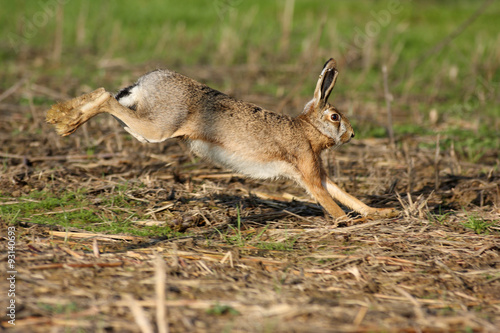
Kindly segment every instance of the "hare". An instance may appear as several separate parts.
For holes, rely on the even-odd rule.
[[[364,216],[387,217],[396,216],[396,211],[391,208],[372,208],[345,192],[329,179],[322,165],[320,154],[325,149],[348,143],[355,135],[348,118],[327,102],[336,82],[338,74],[335,59],[328,59],[317,82],[313,97],[306,105],[302,113],[294,118],[269,111],[253,104],[237,100],[192,79],[170,70],[157,70],[140,77],[136,83],[120,91],[114,96],[102,88],[68,101],[53,105],[47,115],[47,122],[54,124],[58,133],[63,136],[71,134],[81,125],[97,114],[107,112],[114,116],[129,133],[142,142],[160,142],[170,138],[181,138],[188,142],[195,153],[242,174],[261,179],[284,177],[292,179],[308,191],[327,211],[332,217],[346,219],[346,214],[337,204],[334,199]]]

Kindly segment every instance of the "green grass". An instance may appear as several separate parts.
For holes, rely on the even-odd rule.
[[[242,247],[245,246],[249,239],[253,238],[250,234],[249,236],[244,236],[241,229],[242,225],[241,217],[240,212],[240,208],[238,205],[237,210],[237,216],[236,227],[229,224],[229,229],[226,233],[222,233],[221,231],[216,228],[216,230],[219,234],[224,240],[226,242],[231,245],[234,245]]]
[[[297,63],[299,57],[306,56],[322,59],[328,54],[340,59],[356,54],[343,69],[342,82],[358,82],[355,88],[363,92],[379,92],[380,81],[380,66],[392,57],[391,78],[399,80],[404,73],[415,82],[411,91],[425,99],[438,97],[463,104],[481,99],[477,92],[485,89],[484,85],[497,89],[500,78],[495,55],[498,50],[496,22],[500,11],[500,5],[495,3],[475,22],[440,52],[427,58],[418,69],[408,74],[411,64],[454,30],[481,5],[471,1],[457,1],[452,5],[425,1],[416,3],[402,1],[398,12],[391,14],[387,22],[377,24],[377,14],[388,10],[389,1],[365,2],[339,1],[325,5],[323,1],[296,1],[287,48],[281,41],[287,37],[282,30],[285,1],[194,0],[187,2],[153,0],[144,5],[131,0],[116,2],[94,3],[71,1],[64,5],[62,66],[51,66],[37,69],[51,75],[76,77],[86,81],[103,79],[107,71],[95,67],[96,61],[103,58],[121,58],[133,63],[155,62],[170,65],[216,64],[222,61],[224,66],[249,62],[252,52],[257,53],[259,64]],[[54,46],[54,34],[57,28],[55,10],[41,2],[6,2],[0,16],[0,24],[3,46],[0,50],[0,58],[8,63],[22,56],[23,51],[31,50],[43,54],[51,54]],[[378,27],[371,46],[357,41],[364,41],[359,36],[366,34],[371,24]],[[317,38],[322,16],[327,18],[317,49],[311,50],[311,41]],[[460,94],[466,81],[473,85],[478,85],[476,93]],[[340,94],[354,90],[351,83],[338,88]],[[393,86],[394,93],[404,92],[406,82]],[[449,72],[454,67],[458,67],[457,78],[451,81]],[[369,59],[362,59],[367,47],[374,48]],[[401,52],[396,55],[393,51],[401,47]],[[45,19],[37,24],[36,17]],[[230,47],[224,48],[226,42]]]
[[[444,213],[441,206],[439,206],[439,209],[437,213],[428,213],[428,219],[429,221],[443,225],[448,219],[452,214],[452,212],[448,212]]]
[[[39,308],[46,312],[50,313],[51,315],[58,314],[69,314],[77,311],[80,310],[77,303],[73,302],[71,302],[67,304],[49,304],[40,302],[37,304]]]
[[[229,229],[224,233],[217,229],[216,230],[224,241],[230,245],[234,245],[236,246],[243,247],[247,245],[250,245],[262,250],[279,251],[289,251],[293,250],[298,237],[292,238],[287,240],[283,242],[263,241],[261,239],[268,227],[263,228],[258,234],[252,233],[244,235],[242,231],[242,223],[240,213],[240,209],[238,206],[237,211],[237,215],[236,226],[229,225]]]
[[[489,234],[490,232],[489,228],[497,223],[489,221],[487,221],[480,217],[474,214],[471,214],[467,216],[467,221],[463,222],[463,226],[473,231],[477,234]]]
[[[218,304],[216,304],[206,310],[206,313],[210,315],[218,316],[225,315],[238,315],[240,314],[237,310],[232,307],[228,305]]]
[[[294,249],[294,245],[296,241],[296,239],[292,239],[294,240],[288,240],[284,242],[275,242],[261,241],[256,244],[256,247],[260,249],[266,250],[277,251],[291,251]]]
[[[91,201],[87,196],[85,190],[73,191],[66,191],[56,194],[49,191],[34,191],[29,194],[16,199],[17,203],[0,205],[0,216],[8,223],[29,222],[44,225],[58,225],[68,228],[75,228],[98,233],[119,234],[130,234],[138,236],[153,237],[175,236],[177,234],[167,226],[138,226],[133,223],[134,220],[144,218],[137,213],[144,209],[144,203],[128,199],[123,193],[124,186],[114,192],[101,195]],[[14,201],[10,198],[0,195],[0,200],[4,202]],[[131,210],[135,213],[127,213]]]
[[[230,236],[225,238],[231,243],[235,243],[240,246],[244,246],[246,241],[245,237],[242,235],[241,228],[241,221],[240,208],[238,205],[237,210],[237,223],[236,227],[229,225],[230,229],[232,229],[234,233],[234,236]]]

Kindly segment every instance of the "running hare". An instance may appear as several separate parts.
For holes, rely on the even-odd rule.
[[[123,89],[114,97],[102,88],[74,99],[54,105],[47,115],[47,121],[55,125],[57,132],[64,136],[71,134],[81,125],[97,114],[107,112],[114,116],[128,132],[142,142],[160,142],[170,138],[181,138],[187,141],[194,152],[228,168],[255,178],[273,178],[284,177],[292,179],[302,186],[335,218],[345,218],[345,212],[335,203],[334,199],[365,216],[387,217],[397,215],[393,208],[371,208],[342,190],[328,178],[322,164],[320,153],[326,148],[337,147],[350,141],[355,135],[348,119],[327,101],[336,81],[338,73],[335,60],[331,59],[326,62],[319,78],[312,100],[307,103],[302,113],[294,118],[272,112],[253,104],[237,100],[183,75],[167,70],[156,70],[143,76],[133,85]]]

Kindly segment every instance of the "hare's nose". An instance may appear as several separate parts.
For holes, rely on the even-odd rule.
[[[355,137],[355,133],[353,132],[352,131],[351,138],[354,138]]]

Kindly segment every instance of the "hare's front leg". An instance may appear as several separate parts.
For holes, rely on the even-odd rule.
[[[298,165],[299,173],[298,178],[296,174],[295,177],[296,181],[304,187],[333,218],[338,219],[348,219],[345,213],[332,198],[322,183],[322,174],[324,173],[317,161],[313,158],[310,159],[303,159],[301,163]]]
[[[370,207],[365,204],[353,196],[345,192],[341,189],[327,177],[325,176],[322,181],[329,194],[336,200],[340,202],[344,205],[365,216],[380,217],[393,217],[398,215],[398,212],[393,208],[378,208]]]
[[[335,202],[330,195],[324,188],[321,183],[319,178],[316,180],[312,179],[308,180],[303,179],[302,184],[307,190],[330,215],[334,218],[339,218],[343,219],[347,217],[345,213]]]

